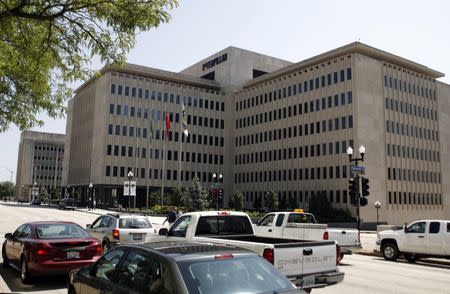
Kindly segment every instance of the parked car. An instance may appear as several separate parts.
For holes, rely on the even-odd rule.
[[[414,222],[399,229],[393,230],[382,231],[377,234],[377,239],[376,243],[378,252],[380,251],[385,259],[391,261],[395,261],[398,257],[403,255],[406,260],[410,262],[414,262],[421,258],[432,257],[450,259],[450,220],[420,220]]]
[[[30,205],[35,205],[39,206],[41,205],[41,201],[39,197],[33,197],[30,203]]]
[[[63,198],[59,203],[59,209],[64,209],[62,210],[68,209],[75,210],[77,207],[77,203],[75,199],[73,198]]]
[[[102,243],[102,249],[103,253],[107,252],[112,247],[127,242],[147,242],[152,240],[152,236],[158,235],[157,229],[153,227],[146,216],[138,215],[130,215],[114,213],[109,213],[99,217],[91,224],[86,224],[86,230],[94,237],[99,239]]]
[[[71,272],[68,294],[85,293],[132,293],[162,293],[195,294],[208,293],[212,294],[253,293],[303,293],[269,263],[252,252],[234,247],[204,243],[182,242],[155,242],[143,244],[124,245],[113,248],[94,264]]]
[[[158,234],[166,236],[160,241],[177,241],[182,240],[213,243],[226,244],[247,249],[256,253],[270,262],[283,274],[289,278],[294,284],[308,290],[315,288],[324,287],[342,282],[345,274],[338,270],[339,254],[339,248],[335,241],[315,241],[284,239],[255,236],[251,221],[247,213],[230,211],[205,211],[203,212],[192,212],[186,213],[179,217],[169,230],[161,228]]]
[[[23,224],[13,233],[6,233],[2,249],[3,267],[9,267],[10,266],[20,271],[22,283],[31,283],[35,276],[49,275],[56,275],[67,274],[73,269],[94,263],[101,255],[101,244],[98,239],[93,238],[80,226],[71,222],[58,222],[45,221],[41,222],[32,222]]]
[[[340,248],[340,259],[342,259],[345,254],[350,254],[354,251],[359,251],[362,247],[360,241],[358,230],[346,228],[329,228],[327,224],[321,224],[317,222],[313,214],[308,213],[298,210],[298,212],[273,212],[266,215],[259,220],[255,226],[255,235],[264,237],[283,238],[301,240],[333,240],[337,242]]]

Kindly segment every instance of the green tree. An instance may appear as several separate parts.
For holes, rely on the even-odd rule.
[[[159,191],[155,191],[151,193],[149,197],[149,205],[152,206],[157,205],[161,205],[161,192]],[[167,204],[167,193],[164,193],[163,198],[163,203],[166,204]]]
[[[266,193],[264,201],[265,203],[265,205],[269,211],[277,210],[279,205],[278,199],[278,195],[273,191],[271,191]]]
[[[181,188],[177,187],[176,186],[168,196],[168,205],[179,207],[184,204],[182,203],[183,197],[183,192]]]
[[[312,195],[309,202],[309,212],[313,214],[319,219],[323,219],[330,218],[334,211],[329,201],[325,191],[321,191],[323,192],[317,192],[316,195]]]
[[[242,209],[244,205],[244,197],[242,193],[238,191],[235,191],[230,199],[230,207],[238,211],[242,210]]]
[[[4,182],[0,182],[0,198],[4,199],[6,197],[13,196],[14,192],[14,183],[13,183],[9,181],[2,181]]]
[[[169,11],[178,5],[177,0],[155,0],[151,1],[121,0],[108,1],[100,0],[31,1],[17,0],[5,0],[0,2],[0,132],[5,131],[11,123],[17,125],[21,129],[26,129],[36,125],[43,125],[43,121],[37,118],[36,113],[45,112],[51,117],[62,117],[65,112],[64,101],[73,93],[66,84],[80,79],[85,80],[93,74],[87,69],[93,56],[97,56],[106,64],[123,64],[127,52],[134,46],[136,33],[146,31],[170,20]]]
[[[183,200],[186,207],[187,211],[201,211],[206,209],[210,204],[209,195],[207,191],[203,188],[197,176],[192,181],[191,187],[188,190],[184,195]]]

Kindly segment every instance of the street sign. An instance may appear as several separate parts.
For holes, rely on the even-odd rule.
[[[351,166],[351,171],[355,174],[365,174],[365,167],[361,166]]]
[[[130,181],[130,196],[136,196],[136,181]]]
[[[130,191],[129,188],[130,190],[129,184],[130,186],[130,182],[128,181],[124,181],[124,189],[123,194],[124,196],[128,196]]]

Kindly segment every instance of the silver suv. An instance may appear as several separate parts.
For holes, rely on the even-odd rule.
[[[99,217],[91,224],[86,224],[86,230],[95,238],[99,239],[102,243],[102,252],[104,253],[108,251],[111,247],[125,243],[132,242],[149,242],[153,236],[157,235],[157,230],[151,224],[149,220],[146,216],[138,215],[130,215],[109,213]]]

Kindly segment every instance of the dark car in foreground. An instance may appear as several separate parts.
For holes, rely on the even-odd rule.
[[[268,262],[253,252],[231,246],[214,244],[178,241],[174,242],[159,242],[123,245],[115,247],[109,251],[94,264],[71,272],[68,294],[83,293],[131,293],[198,294],[209,293],[214,294],[249,293],[302,293],[284,276],[280,273]]]
[[[60,209],[67,210],[65,209],[74,210],[77,208],[77,203],[75,199],[73,198],[63,198],[59,203],[59,204],[58,208]]]
[[[9,233],[5,234],[5,240],[2,247],[3,267],[12,267],[20,271],[22,283],[31,283],[34,277],[46,275],[67,275],[71,270],[92,264],[98,260],[101,255],[101,244],[98,239],[93,238],[80,226],[71,222],[59,222],[44,221],[40,222],[33,222],[22,224],[13,234]]]

